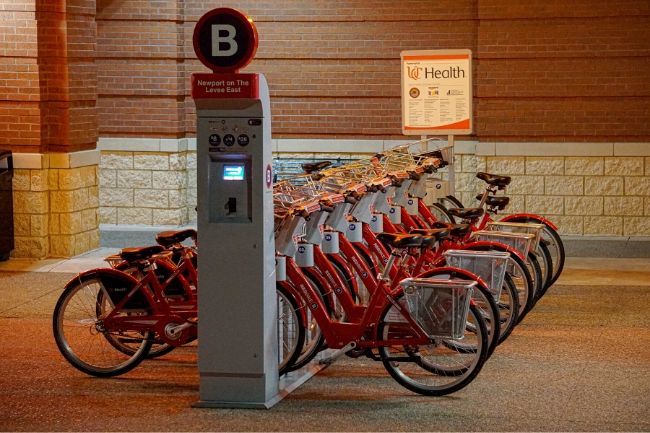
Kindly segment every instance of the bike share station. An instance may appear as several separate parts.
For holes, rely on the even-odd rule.
[[[193,42],[197,57],[214,73],[200,73],[192,75],[192,94],[197,108],[197,142],[198,232],[200,280],[198,312],[200,400],[195,407],[270,408],[316,372],[293,373],[290,379],[278,380],[277,313],[275,271],[275,250],[273,226],[271,116],[269,90],[264,74],[237,73],[252,60],[257,49],[258,39],[254,23],[240,12],[229,8],[219,8],[206,13],[195,26]]]

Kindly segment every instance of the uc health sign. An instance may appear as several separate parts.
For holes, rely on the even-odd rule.
[[[472,134],[472,103],[471,50],[419,50],[417,51],[402,51],[401,56],[402,133],[408,135]]]

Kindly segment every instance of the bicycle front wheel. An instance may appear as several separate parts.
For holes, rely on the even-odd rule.
[[[279,374],[282,375],[286,373],[299,356],[305,340],[305,326],[302,315],[300,314],[298,303],[288,291],[277,282],[276,287],[278,318],[278,356]]]
[[[474,351],[457,350],[456,340],[434,339],[427,346],[379,346],[379,355],[387,371],[399,384],[412,391],[426,396],[442,396],[458,391],[473,381],[480,371],[487,357],[488,348],[487,329],[478,309],[472,305],[469,311],[465,333],[462,339],[463,345],[476,347]],[[391,305],[384,312],[378,325],[378,333],[380,340],[396,338],[407,338],[414,331],[407,326],[395,306]],[[405,302],[402,297],[397,302]]]
[[[98,305],[104,299],[110,299],[100,278],[85,278],[79,277],[76,282],[65,289],[57,302],[53,316],[53,332],[57,346],[64,358],[80,371],[97,377],[110,377],[126,373],[134,368],[145,359],[151,348],[153,333],[149,331],[143,333],[138,331],[112,331],[104,327],[100,314],[108,309],[106,305]],[[112,343],[115,339],[128,341],[133,353],[127,353],[116,349]],[[149,314],[146,308],[130,310],[128,314],[145,316]]]
[[[438,221],[449,224],[454,224],[455,220],[453,216],[449,213],[447,208],[442,204],[437,202],[428,207],[430,211],[436,219]]]

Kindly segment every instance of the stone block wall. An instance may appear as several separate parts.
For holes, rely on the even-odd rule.
[[[138,225],[182,225],[193,219],[196,202],[196,161],[195,152],[187,150],[187,140],[156,140],[150,139],[138,140],[120,139],[116,140],[102,139],[100,143],[101,154],[100,171],[100,224]],[[192,186],[188,188],[191,179]]]
[[[484,190],[484,183],[476,178],[476,172],[483,171],[512,176],[512,181],[506,192],[512,200],[503,214],[527,212],[546,216],[558,225],[561,234],[623,237],[650,236],[650,143],[491,143],[459,141],[455,147],[455,179],[456,195],[467,207],[477,203],[475,196]],[[182,225],[195,220],[196,192],[196,140],[101,139],[100,188],[101,224]],[[405,141],[381,140],[273,139],[274,157],[301,159],[348,159],[364,158]],[[438,175],[446,179],[446,168]],[[140,150],[120,150],[128,147]]]
[[[36,258],[55,257],[70,257],[99,247],[99,190],[98,173],[99,151],[85,151],[70,154],[66,153],[40,154],[14,154],[15,168],[13,182],[14,226],[15,242],[14,257]]]
[[[561,233],[574,235],[627,237],[632,236],[650,236],[650,158],[646,155],[650,150],[650,143],[636,143],[638,152],[622,152],[620,144],[612,143],[598,151],[599,155],[570,156],[570,153],[591,153],[588,146],[566,145],[565,150],[566,155],[542,156],[545,144],[532,144],[524,152],[528,155],[498,155],[501,142],[491,146],[476,145],[476,153],[459,154],[456,160],[457,181],[456,186],[458,193],[466,207],[476,202],[475,195],[483,191],[485,184],[474,176],[477,170],[512,176],[512,181],[506,192],[512,201],[504,214],[521,212],[536,213],[547,216],[559,226]],[[470,152],[470,146],[463,146],[460,152]],[[628,148],[633,143],[625,143]]]

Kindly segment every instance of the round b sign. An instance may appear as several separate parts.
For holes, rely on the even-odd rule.
[[[253,58],[257,49],[258,37],[256,29],[252,21],[247,18],[243,13],[231,8],[217,8],[208,12],[200,18],[194,30],[193,39],[194,49],[199,60],[214,72],[221,73],[233,73],[247,65]]]

